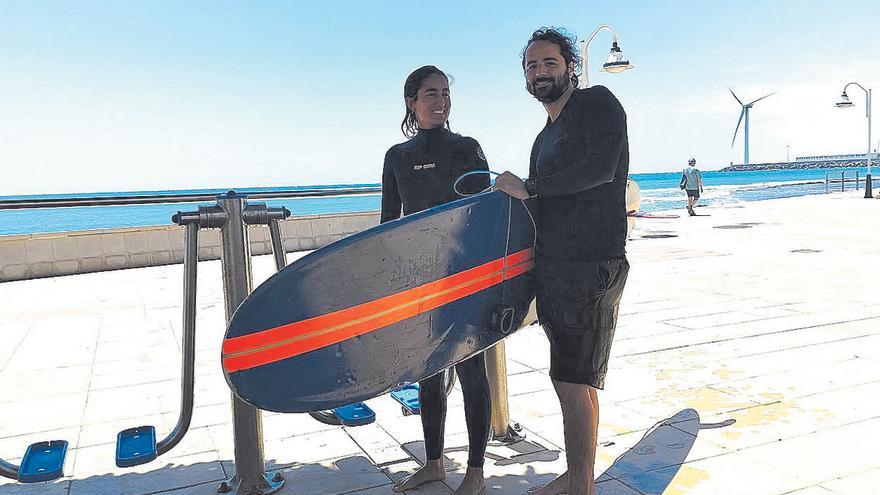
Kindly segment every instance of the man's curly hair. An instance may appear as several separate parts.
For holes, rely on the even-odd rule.
[[[537,41],[546,41],[557,45],[567,66],[572,63],[574,64],[574,70],[571,76],[572,86],[577,87],[580,74],[582,69],[580,53],[576,46],[576,37],[568,32],[563,28],[547,27],[541,27],[533,32],[530,38],[527,42],[521,53],[523,67],[525,70],[525,57],[528,47],[533,43]]]

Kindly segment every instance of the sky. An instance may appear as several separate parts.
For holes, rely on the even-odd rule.
[[[0,195],[305,185],[378,182],[386,149],[405,140],[399,128],[403,113],[402,81],[416,67],[432,63],[453,76],[451,129],[480,141],[493,170],[527,174],[529,151],[547,116],[542,106],[526,92],[519,55],[532,30],[541,26],[561,26],[583,40],[602,22],[613,26],[634,69],[616,75],[599,72],[612,42],[608,32],[600,33],[590,46],[589,83],[609,87],[627,110],[632,173],[681,170],[692,155],[704,171],[743,161],[742,128],[733,147],[731,141],[740,111],[728,88],[747,102],[774,91],[778,93],[756,104],[750,114],[750,162],[780,162],[797,156],[864,152],[867,147],[866,95],[855,87],[848,91],[856,107],[838,110],[833,105],[847,81],[880,89],[880,12],[871,1],[850,1],[832,7],[825,1],[728,2],[466,1],[425,2],[381,1],[127,1],[3,1],[0,18]],[[878,128],[872,148],[880,141]]]

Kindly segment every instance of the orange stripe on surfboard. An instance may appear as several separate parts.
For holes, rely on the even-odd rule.
[[[526,272],[533,267],[533,249],[529,248],[507,256],[506,270],[504,266],[505,259],[501,258],[423,285],[352,307],[300,321],[238,337],[226,339],[223,344],[223,366],[229,372],[244,370],[285,359],[368,333],[468,296]]]

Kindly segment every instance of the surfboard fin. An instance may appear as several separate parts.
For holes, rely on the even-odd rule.
[[[514,330],[515,310],[513,307],[507,306],[496,306],[492,312],[490,318],[490,330],[506,335]]]

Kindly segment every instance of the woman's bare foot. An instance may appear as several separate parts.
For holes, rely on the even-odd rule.
[[[565,495],[568,491],[568,475],[567,471],[547,484],[534,487],[528,490],[528,495]]]
[[[445,478],[445,471],[442,458],[438,460],[430,459],[413,474],[394,484],[391,489],[395,492],[400,492],[411,489],[429,482],[441,480]]]
[[[468,466],[465,476],[458,488],[454,491],[453,495],[480,495],[484,493],[485,486],[485,482],[482,468],[479,468]]]

